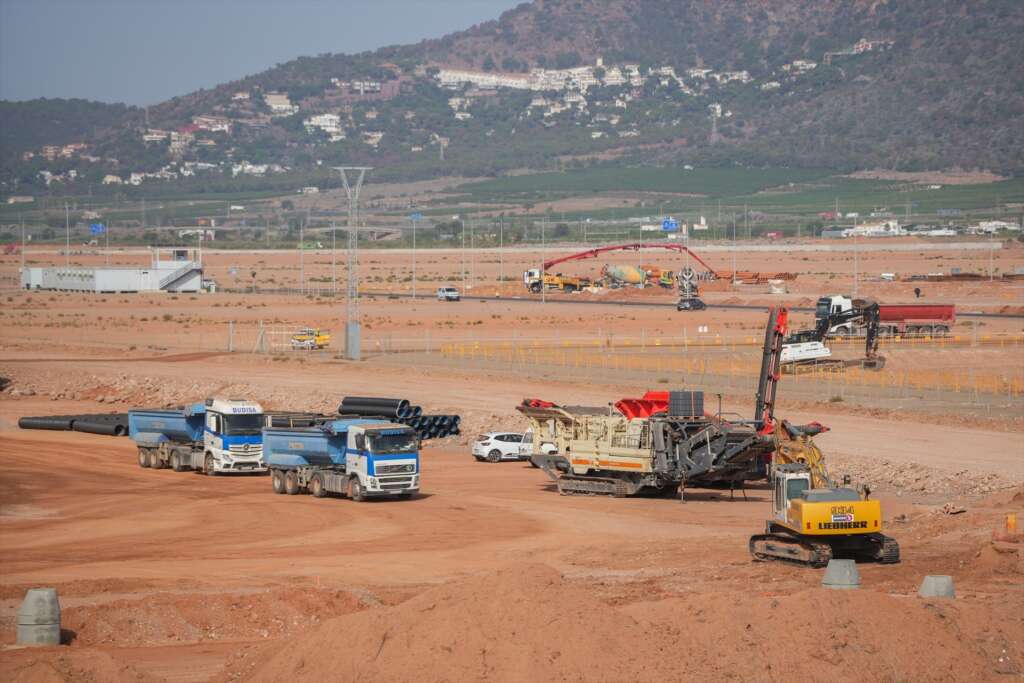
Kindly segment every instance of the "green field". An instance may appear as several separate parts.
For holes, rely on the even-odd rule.
[[[750,194],[772,187],[794,183],[804,183],[828,177],[828,170],[804,169],[701,168],[689,170],[679,167],[660,168],[642,167],[638,168],[594,168],[555,173],[546,173],[514,176],[461,185],[457,189],[478,197],[487,195],[504,196],[519,194],[547,195],[552,194],[575,194],[618,191],[637,191],[694,194],[716,198]]]

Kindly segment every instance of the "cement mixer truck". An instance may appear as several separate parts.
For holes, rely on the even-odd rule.
[[[264,417],[262,407],[256,402],[237,399],[212,398],[205,401],[178,409],[166,410],[132,409],[128,413],[129,435],[138,446],[138,462],[140,467],[157,469],[171,468],[177,471],[198,470],[210,475],[233,472],[263,473],[268,470],[263,458],[262,429]]]

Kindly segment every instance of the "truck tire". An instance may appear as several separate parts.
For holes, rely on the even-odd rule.
[[[148,450],[140,447],[138,450],[138,462],[140,467],[145,468],[149,468],[151,463],[150,458],[150,454]]]
[[[321,498],[326,496],[327,492],[322,475],[316,472],[312,477],[309,483],[309,490],[312,495],[317,498]]]
[[[212,455],[207,455],[205,459],[204,468],[204,473],[208,476],[216,476],[215,464],[214,459]]]
[[[363,488],[357,477],[349,478],[348,487],[348,497],[355,502],[362,502],[364,499]]]
[[[536,281],[530,284],[530,291],[534,293],[540,293],[543,286],[540,282]]]
[[[487,461],[492,463],[496,463],[500,462],[501,458],[501,452],[497,449],[493,449],[488,453],[487,457]]]
[[[271,471],[272,490],[277,494],[285,494],[285,479],[283,473],[279,470],[276,469]]]
[[[191,468],[190,466],[191,462],[190,458],[186,459],[186,456],[179,451],[171,453],[171,459],[170,463],[173,470],[177,472],[182,472]]]
[[[285,491],[288,495],[297,495],[300,491],[297,473],[294,471],[288,471],[284,477]]]

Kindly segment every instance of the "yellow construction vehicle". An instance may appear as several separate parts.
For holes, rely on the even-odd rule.
[[[560,274],[551,274],[544,272],[542,278],[540,269],[531,269],[524,272],[524,282],[530,292],[539,293],[542,289],[549,290],[555,290],[568,292],[579,291],[592,285],[591,281],[584,277],[567,276]]]
[[[303,328],[291,337],[291,345],[293,349],[312,350],[325,348],[330,344],[331,337],[330,333],[317,328]]]
[[[781,560],[817,567],[824,567],[833,556],[890,563],[899,562],[899,546],[895,540],[882,534],[882,513],[879,501],[869,499],[870,491],[865,487],[859,492],[847,485],[837,486],[828,475],[821,452],[811,437],[825,430],[820,424],[793,426],[783,420],[775,425],[774,435],[775,447],[770,478],[773,482],[772,517],[766,523],[765,533],[751,536],[748,547],[755,560]]]

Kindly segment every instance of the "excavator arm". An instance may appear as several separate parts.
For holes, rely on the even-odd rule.
[[[828,473],[824,463],[824,456],[813,440],[812,436],[829,430],[817,422],[806,425],[794,426],[784,419],[775,424],[773,435],[775,448],[773,456],[773,466],[795,463],[806,465],[811,475],[811,484],[813,489],[822,489],[833,488],[834,484]]]
[[[877,302],[870,300],[858,300],[853,301],[853,306],[850,310],[832,313],[825,317],[817,317],[814,329],[802,330],[794,333],[787,339],[785,343],[818,342],[823,342],[831,329],[836,326],[848,322],[859,322],[865,325],[865,358],[872,361],[878,358],[880,319],[880,308]]]

